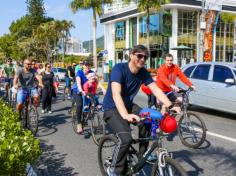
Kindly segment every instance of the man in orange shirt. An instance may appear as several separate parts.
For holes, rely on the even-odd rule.
[[[178,102],[182,102],[182,98],[181,97],[177,97],[176,92],[180,91],[179,90],[179,88],[175,85],[177,76],[183,83],[184,83],[188,86],[193,88],[194,90],[196,89],[191,82],[184,74],[181,70],[177,65],[173,64],[173,57],[171,54],[167,54],[165,57],[165,63],[162,65],[160,67],[157,72],[157,76],[156,81],[157,85],[167,96],[170,100],[171,101],[173,102],[177,100]]]

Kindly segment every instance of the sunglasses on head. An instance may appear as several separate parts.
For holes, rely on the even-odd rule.
[[[144,54],[136,54],[138,53],[135,54],[140,61],[143,57],[145,61],[148,59],[148,56]]]

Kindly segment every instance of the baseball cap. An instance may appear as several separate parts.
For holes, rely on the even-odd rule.
[[[95,78],[96,80],[97,77],[95,73],[93,72],[94,73],[90,73],[87,75],[87,79],[90,79],[88,80],[93,79]]]
[[[84,61],[84,63],[83,64],[87,66],[91,65],[90,64],[88,61]]]

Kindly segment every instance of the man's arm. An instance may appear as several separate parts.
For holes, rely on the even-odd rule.
[[[192,83],[185,75],[181,70],[181,69],[178,68],[178,76],[181,81],[187,85],[187,86],[192,87],[195,89],[195,88]]]
[[[83,94],[81,95],[85,95],[85,93],[82,88],[81,82],[81,78],[78,76],[76,76],[76,82],[78,90]]]
[[[121,84],[117,82],[113,82],[111,83],[112,95],[113,99],[115,103],[117,109],[122,118],[130,122],[137,121],[139,121],[139,117],[137,115],[133,114],[128,114],[128,112],[124,104],[123,100],[121,96]]]
[[[19,77],[18,74],[15,74],[13,82],[13,86],[16,90],[18,87],[18,85],[17,85]]]
[[[40,86],[43,88],[44,86],[43,87],[42,77],[41,79],[40,75],[36,74],[35,77],[38,81]]]

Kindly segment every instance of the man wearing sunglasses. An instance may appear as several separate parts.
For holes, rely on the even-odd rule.
[[[18,69],[15,75],[13,83],[14,87],[17,91],[17,110],[20,112],[22,110],[23,106],[23,104],[28,94],[31,93],[30,97],[33,97],[33,103],[35,107],[38,107],[39,105],[39,95],[37,90],[35,87],[35,81],[36,79],[39,83],[39,87],[40,85],[43,89],[42,79],[41,78],[33,68],[31,67],[32,63],[30,59],[25,59],[23,65],[24,63],[24,65],[22,69]]]
[[[3,67],[3,75],[7,76],[6,77],[5,92],[6,90],[5,94],[6,92],[6,97],[8,97],[9,88],[12,87],[13,83],[13,79],[15,72],[15,68],[12,62],[12,60],[13,59],[9,58],[8,57],[7,62]]]
[[[146,69],[144,68],[146,60],[148,59],[148,52],[146,47],[142,45],[134,46],[131,52],[129,62],[127,63],[121,63],[114,66],[111,73],[107,92],[104,98],[103,106],[104,110],[104,120],[109,124],[113,131],[118,137],[120,142],[116,152],[117,156],[116,158],[113,158],[114,168],[107,168],[108,175],[124,175],[125,165],[130,143],[131,143],[132,139],[131,134],[131,130],[129,124],[130,123],[139,121],[139,117],[138,115],[141,109],[138,105],[133,104],[133,100],[135,96],[138,92],[140,88],[141,84],[147,85],[152,91],[155,96],[168,107],[172,106],[171,102],[168,99],[164,93],[157,87],[152,78]],[[150,125],[143,125],[139,127],[139,137],[146,137],[150,135]],[[148,145],[148,143],[144,143],[139,146],[139,151],[141,156],[145,152]]]

